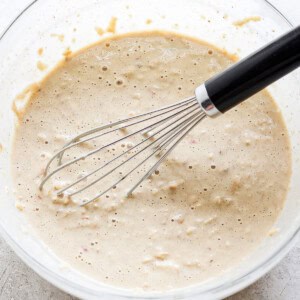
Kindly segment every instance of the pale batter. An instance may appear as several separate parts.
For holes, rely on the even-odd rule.
[[[188,286],[219,275],[238,264],[241,260],[251,253],[268,234],[283,207],[289,183],[291,165],[288,135],[279,110],[267,92],[262,92],[225,114],[215,119],[206,119],[183,140],[156,173],[136,191],[133,197],[125,198],[125,188],[120,186],[90,205],[82,207],[67,199],[55,198],[51,192],[39,192],[38,188],[47,160],[74,135],[102,124],[170,104],[192,95],[197,86],[232,63],[232,59],[224,53],[207,44],[184,37],[158,32],[144,34],[139,33],[113,38],[87,48],[69,58],[57,68],[41,83],[31,98],[16,129],[12,164],[19,209],[26,215],[40,237],[61,259],[73,267],[102,282],[126,288],[139,288],[147,290],[166,290]],[[66,178],[66,173],[51,182],[58,189],[65,184],[62,177]],[[90,162],[90,170],[97,166],[97,158]],[[132,180],[137,181],[140,175],[136,174]],[[69,176],[79,176],[71,171]],[[82,199],[89,196],[82,194]]]

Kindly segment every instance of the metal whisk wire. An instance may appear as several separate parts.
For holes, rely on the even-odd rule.
[[[179,102],[165,107],[112,123],[96,128],[76,136],[51,158],[46,167],[44,177],[40,185],[41,191],[48,180],[58,172],[107,148],[139,134],[144,137],[141,141],[119,155],[106,162],[99,167],[64,187],[56,192],[57,196],[65,196],[71,197],[86,190],[100,181],[148,149],[152,151],[149,155],[138,163],[124,175],[106,189],[91,199],[80,205],[85,205],[99,198],[117,185],[145,163],[147,160],[156,155],[159,159],[129,191],[126,195],[129,195],[146,179],[157,169],[162,162],[175,147],[206,115],[201,109],[195,97],[190,97]],[[126,135],[103,146],[97,148],[85,154],[64,163],[62,163],[65,152],[83,143],[126,129],[153,120],[153,123]],[[144,147],[128,157],[125,161],[121,162],[116,166],[106,172],[102,175],[80,189],[70,192],[70,189],[111,164],[137,149],[143,145]],[[58,161],[57,166],[53,171],[49,172],[49,170],[55,160]],[[109,131],[101,132],[106,129]]]
[[[72,160],[65,164],[61,165],[62,158],[64,153],[71,148],[81,144],[100,137],[114,132],[119,130],[126,129],[130,127],[165,114],[170,112],[181,107],[196,101],[195,97],[191,97],[175,104],[156,110],[112,123],[104,125],[86,132],[75,137],[69,142],[58,152],[50,159],[47,165],[45,171],[45,175],[48,171],[50,166],[55,159],[59,157],[58,165],[61,166],[46,176],[43,180],[40,185],[40,189],[42,189],[46,181],[56,173],[62,169],[78,161],[86,158],[110,146],[115,142],[96,149],[90,152],[85,155],[78,158]],[[98,135],[89,137],[88,139],[80,140],[81,138],[117,125],[139,118],[159,112],[166,110],[166,109],[171,108],[173,109],[167,111],[133,123],[129,124],[125,126],[119,127]],[[147,129],[152,128],[159,123],[166,121],[176,115],[191,107],[188,107],[172,116],[150,125],[127,136],[126,136],[119,140],[117,142],[125,139],[136,134],[144,131]],[[193,106],[197,105],[197,103],[194,103]]]

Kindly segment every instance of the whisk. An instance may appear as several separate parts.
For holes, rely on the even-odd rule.
[[[168,106],[101,126],[80,134],[72,139],[50,159],[45,169],[45,173],[39,187],[41,191],[49,180],[67,168],[71,168],[90,157],[105,152],[105,158],[111,153],[108,149],[118,144],[123,146],[121,153],[110,157],[93,170],[83,173],[84,174],[55,192],[58,197],[72,197],[90,189],[97,183],[101,183],[111,175],[112,180],[108,180],[108,185],[89,198],[81,201],[80,205],[85,205],[99,198],[114,188],[132,174],[142,169],[144,170],[143,174],[135,184],[128,190],[127,195],[131,195],[140,184],[157,170],[160,165],[185,136],[206,117],[214,117],[225,112],[256,93],[283,76],[300,66],[300,25],[278,39],[208,80],[197,88],[194,96]],[[71,151],[75,151],[85,144],[104,137],[110,137],[117,136],[107,143],[85,153],[78,153],[71,159],[65,154]],[[124,148],[124,144],[128,139],[135,142],[128,148]],[[151,161],[150,167],[145,170],[145,165]],[[121,171],[125,168],[127,172]]]

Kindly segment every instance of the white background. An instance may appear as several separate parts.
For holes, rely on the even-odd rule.
[[[50,299],[61,300],[70,300],[74,298],[60,291],[35,274],[31,269],[24,265],[8,247],[4,241],[0,238],[0,300],[7,300],[11,299],[18,300],[46,300]],[[297,244],[282,262],[264,277],[248,288],[229,298],[232,300],[300,300],[300,240]],[[0,0],[0,34],[9,24],[31,0]],[[295,25],[300,25],[300,0],[268,0],[277,8]]]

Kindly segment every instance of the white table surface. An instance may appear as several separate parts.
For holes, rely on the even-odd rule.
[[[48,300],[52,299],[59,300],[75,300],[75,298],[61,291],[40,277],[29,268],[20,260],[0,237],[0,300]],[[233,300],[300,300],[300,239],[295,247],[289,253],[275,268],[262,278],[249,287],[228,299]],[[0,0],[0,33],[14,18],[31,0]],[[285,14],[294,25],[300,24],[300,0],[268,0]]]

